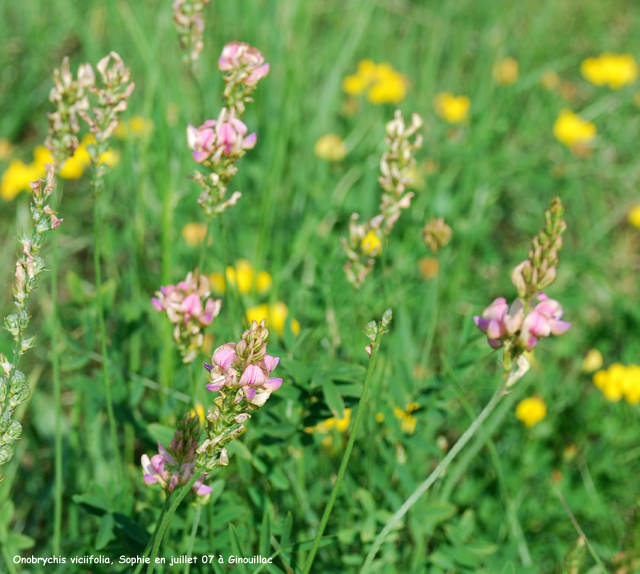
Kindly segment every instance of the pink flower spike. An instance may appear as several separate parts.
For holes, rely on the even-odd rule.
[[[244,371],[240,380],[240,386],[253,385],[262,385],[265,381],[265,376],[263,370],[259,366],[255,365],[249,365]]]
[[[256,134],[255,132],[244,138],[243,143],[243,149],[253,149],[255,146],[257,142],[257,132]]]

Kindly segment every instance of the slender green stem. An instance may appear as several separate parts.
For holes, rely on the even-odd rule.
[[[158,518],[153,534],[150,539],[145,549],[143,554],[143,558],[147,556],[151,548],[152,544],[156,537],[161,523],[169,505],[171,497],[172,492],[168,492],[166,497],[159,517]],[[142,569],[144,562],[140,561],[138,564],[133,574],[138,574]]]
[[[96,293],[97,311],[100,335],[100,339],[102,360],[102,369],[105,397],[109,422],[111,440],[119,478],[122,478],[122,468],[119,448],[117,436],[116,425],[110,386],[108,367],[108,357],[102,291],[100,252],[100,243],[99,228],[100,224],[98,198],[98,194],[94,191],[94,199],[93,203],[94,207],[94,258]]]
[[[455,444],[436,468],[392,516],[377,537],[368,553],[360,574],[366,574],[370,569],[372,563],[379,549],[388,535],[417,501],[445,471],[460,451],[473,436],[504,396],[506,387],[506,375],[491,399],[479,415]]]
[[[196,536],[200,521],[202,509],[202,505],[198,504],[196,507],[195,514],[189,538],[187,544],[186,552],[187,554],[187,559],[191,558],[193,551]],[[184,570],[184,574],[189,574],[190,569],[190,565],[189,560],[187,560]]]
[[[176,510],[189,491],[193,486],[197,480],[204,472],[203,470],[197,470],[187,484],[179,491],[168,511],[163,518],[159,529],[155,535],[154,540],[152,553],[150,557],[150,563],[147,570],[147,574],[152,574],[155,567],[155,560],[157,557],[162,539],[167,529]]]
[[[62,514],[63,480],[63,446],[61,422],[62,418],[61,397],[60,363],[59,354],[58,291],[58,249],[57,234],[54,233],[52,239],[51,295],[52,302],[51,317],[51,337],[52,371],[54,391],[55,431],[55,471],[54,494],[54,519],[53,552],[55,556],[60,554]]]
[[[372,350],[366,375],[362,394],[357,413],[345,451],[331,495],[322,517],[314,542],[304,567],[303,574],[309,574],[312,565],[330,516],[333,507],[336,501],[341,484],[343,480],[355,441],[360,423],[363,416],[364,410],[369,389],[372,381],[381,342],[384,332],[382,328],[380,328],[372,345]]]

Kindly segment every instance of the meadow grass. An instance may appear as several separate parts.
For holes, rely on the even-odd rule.
[[[49,556],[55,547],[56,371],[51,362],[52,337],[59,339],[63,489],[60,555],[135,555],[143,552],[163,506],[159,489],[144,486],[139,462],[195,402],[211,405],[199,359],[190,375],[175,350],[168,326],[149,303],[158,286],[179,281],[193,268],[220,273],[242,257],[274,277],[269,294],[225,292],[222,312],[211,329],[217,346],[243,331],[243,307],[284,301],[302,329],[294,337],[290,320],[270,344],[286,380],[265,411],[256,412],[243,438],[229,445],[230,466],[210,474],[211,500],[202,510],[183,503],[168,529],[159,555],[183,555],[198,514],[193,554],[278,555],[262,572],[302,572],[347,444],[347,435],[332,429],[329,447],[324,435],[304,431],[332,416],[331,407],[358,409],[366,363],[364,325],[390,307],[395,318],[383,343],[353,453],[311,572],[359,572],[377,532],[446,455],[438,445],[453,445],[494,392],[501,367],[471,319],[496,297],[513,291],[508,273],[524,257],[552,195],[563,196],[568,226],[557,281],[548,294],[561,299],[573,329],[564,337],[539,343],[531,371],[513,388],[474,439],[383,543],[372,571],[388,573],[496,572],[555,573],[578,536],[554,489],[559,489],[596,553],[611,570],[640,559],[638,406],[607,401],[580,367],[589,348],[600,349],[607,365],[637,363],[640,354],[638,288],[640,231],[626,223],[627,212],[640,198],[638,84],[616,91],[594,87],[579,76],[582,59],[608,51],[640,55],[640,5],[624,0],[571,2],[374,1],[214,0],[206,8],[205,48],[194,77],[182,66],[169,1],[0,0],[0,136],[14,143],[13,157],[29,158],[46,136],[52,70],[68,54],[74,69],[115,49],[124,59],[137,85],[124,120],[136,115],[153,120],[153,132],[113,141],[121,162],[107,177],[100,201],[99,240],[108,349],[106,370],[110,383],[120,452],[113,453],[104,395],[93,257],[93,200],[88,177],[66,182],[57,209],[65,221],[57,233],[57,266],[45,249],[49,272],[31,301],[32,334],[38,333],[38,345],[24,362],[34,396],[18,416],[25,428],[0,490],[0,540],[7,572],[36,571],[9,561],[14,554]],[[184,127],[218,116],[223,85],[216,62],[223,45],[233,39],[258,46],[272,66],[242,120],[259,136],[230,186],[244,193],[238,204],[210,225],[207,250],[188,246],[181,234],[184,224],[203,221]],[[417,155],[424,180],[363,287],[356,292],[345,280],[341,244],[352,211],[367,219],[376,213],[384,129],[396,108],[424,117],[424,145]],[[342,81],[365,58],[390,63],[411,80],[406,98],[398,105],[373,105],[361,98],[356,114],[345,115]],[[10,270],[17,250],[16,228],[29,227],[28,195],[0,202],[1,312],[10,312]],[[575,155],[553,137],[552,126],[561,108],[570,108],[596,124],[599,133],[590,156]],[[453,241],[439,253],[439,276],[424,280],[417,261],[431,255],[419,233],[427,220],[441,215],[453,229]],[[433,99],[444,90],[472,99],[468,124],[456,129],[435,115]],[[514,416],[515,403],[538,393],[549,410],[543,422],[528,430]],[[314,142],[329,131],[343,137],[350,152],[342,162],[330,163],[314,156]],[[491,74],[494,63],[507,55],[518,59],[521,74],[513,85],[498,85]],[[406,434],[393,411],[417,402],[415,433]],[[57,270],[59,333],[51,322],[53,270]],[[559,74],[565,89],[544,89],[541,80],[549,70]],[[227,572],[227,566],[198,564],[190,572]],[[10,349],[10,336],[2,330],[0,349]],[[599,571],[589,556],[582,572]],[[237,572],[257,572],[254,566],[237,566]],[[118,481],[118,457],[122,460],[124,480]],[[94,572],[130,571],[96,566]]]

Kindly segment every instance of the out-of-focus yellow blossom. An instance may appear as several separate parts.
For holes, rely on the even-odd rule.
[[[535,396],[523,400],[516,406],[516,417],[525,424],[529,429],[541,421],[546,417],[547,411],[545,403],[542,398]]]
[[[375,418],[376,422],[381,423],[384,421],[385,417],[383,413],[381,412],[377,412]]]
[[[495,81],[499,84],[512,84],[517,81],[519,74],[519,65],[516,59],[509,57],[501,60],[495,63],[492,70]]]
[[[226,289],[226,282],[224,276],[219,273],[215,272],[208,275],[208,279],[211,287],[213,291],[217,294],[221,294],[225,293]]]
[[[191,247],[194,247],[202,243],[205,239],[207,232],[207,225],[205,224],[192,222],[185,225],[182,229],[181,234],[186,243]]]
[[[583,360],[582,365],[582,371],[586,373],[592,373],[602,368],[603,362],[603,357],[601,353],[598,349],[593,348],[588,351]]]
[[[0,138],[0,161],[5,161],[11,156],[13,149],[12,145],[10,141],[4,138]]]
[[[596,372],[593,377],[593,382],[603,393],[606,399],[613,402],[617,402],[624,397],[627,402],[634,405],[640,403],[640,366],[634,365],[627,366],[617,363],[615,363],[606,370],[601,370]]]
[[[35,164],[26,165],[21,159],[14,159],[9,164],[6,170],[4,171],[0,180],[0,197],[8,201],[12,200],[22,191],[31,191],[29,183],[37,180],[44,176],[44,169]]]
[[[634,101],[636,105],[636,106],[640,107],[640,92],[637,92],[634,97]]]
[[[586,121],[579,116],[568,109],[562,109],[553,126],[553,132],[555,137],[562,143],[570,147],[580,144],[585,144],[594,139],[597,133],[596,125],[591,122]]]
[[[255,321],[259,323],[263,319],[267,319],[267,328],[272,328],[281,336],[283,336],[286,319],[288,318],[289,310],[286,304],[281,301],[271,305],[263,304],[248,308],[246,312],[249,323]],[[297,336],[300,331],[300,324],[296,319],[292,318],[290,324],[292,333]]]
[[[128,122],[120,121],[115,131],[116,136],[122,139],[126,137],[130,133],[133,137],[148,136],[153,131],[154,125],[153,120],[137,115],[130,118]]]
[[[448,92],[443,92],[436,96],[434,103],[437,114],[448,122],[453,124],[462,122],[467,119],[471,103],[469,98],[463,95],[455,96]]]
[[[420,271],[423,279],[428,280],[437,277],[439,273],[439,259],[431,257],[429,258],[421,258],[418,262]]]
[[[119,164],[120,158],[120,154],[117,150],[109,149],[101,155],[100,163],[104,163],[110,167],[115,167]]]
[[[206,355],[210,355],[213,350],[213,346],[215,342],[215,336],[211,333],[205,333],[202,348],[202,352]]]
[[[622,54],[604,53],[596,58],[588,58],[583,61],[581,67],[581,72],[584,78],[594,85],[599,86],[607,85],[611,88],[616,90],[630,84],[634,83],[638,76],[639,69],[636,61],[632,55],[628,54]]]
[[[248,260],[242,259],[236,261],[235,268],[229,265],[225,271],[226,279],[229,284],[238,286],[238,291],[242,294],[250,292],[255,282],[256,290],[261,293],[266,291],[271,287],[272,281],[271,275],[265,271],[261,271],[256,274],[254,267]]]
[[[337,134],[330,133],[324,135],[317,140],[314,147],[315,155],[319,158],[334,162],[343,160],[348,152],[346,144]]]
[[[541,83],[545,89],[552,90],[556,89],[560,87],[561,81],[559,75],[554,71],[545,71],[541,78]]]
[[[423,166],[415,165],[408,170],[407,174],[407,178],[410,182],[407,187],[416,190],[423,190],[425,183],[423,172]]]
[[[397,419],[401,420],[401,430],[406,434],[414,434],[417,422],[417,418],[411,414],[419,409],[420,405],[415,402],[408,403],[404,410],[398,407],[394,407],[394,414]]]
[[[407,77],[397,71],[388,63],[382,63],[378,65],[366,58],[359,63],[356,74],[346,77],[343,82],[343,89],[347,94],[356,96],[366,92],[367,98],[372,104],[397,103],[403,100],[406,96],[408,81]]]
[[[348,408],[344,408],[344,418],[332,417],[312,427],[305,427],[305,432],[310,433],[329,434],[331,430],[336,429],[338,432],[343,433],[347,431],[351,422],[351,415],[352,409]],[[329,435],[322,440],[322,445],[328,448],[332,443],[332,437]]]
[[[640,203],[630,210],[630,211],[628,215],[628,222],[636,227],[640,228]]]
[[[199,419],[201,425],[204,425],[205,421],[205,413],[203,405],[199,403],[196,403],[193,409],[191,409],[190,413],[192,417],[197,415]]]
[[[364,253],[368,255],[375,256],[380,252],[382,248],[382,244],[381,240],[372,228],[365,236],[361,241],[361,248]]]

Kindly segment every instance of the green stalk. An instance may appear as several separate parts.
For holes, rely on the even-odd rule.
[[[312,565],[330,516],[333,507],[336,501],[341,484],[343,480],[355,441],[357,433],[363,414],[369,389],[372,381],[381,342],[384,331],[382,327],[380,327],[373,342],[371,355],[366,375],[362,394],[357,413],[345,451],[331,495],[322,517],[321,522],[312,547],[304,567],[303,574],[309,574]]]
[[[176,510],[189,491],[193,486],[197,480],[204,472],[203,470],[197,470],[189,481],[178,493],[167,513],[164,516],[159,529],[155,535],[154,540],[152,553],[150,557],[150,563],[147,570],[147,574],[152,574],[155,567],[155,560],[157,557],[162,539]]]
[[[196,507],[195,514],[189,538],[187,544],[187,562],[184,569],[184,574],[189,574],[190,570],[190,565],[189,560],[192,555],[196,536],[200,521],[202,509],[202,505],[198,504]]]
[[[55,556],[60,554],[62,514],[63,479],[63,447],[61,423],[62,418],[61,397],[60,362],[58,353],[59,339],[58,308],[58,257],[57,234],[53,233],[52,242],[51,294],[52,301],[51,320],[52,320],[51,335],[52,371],[54,390],[55,430],[55,471],[54,494],[54,519],[53,552]]]
[[[163,518],[167,510],[171,496],[172,492],[168,492],[166,497],[159,517],[156,523],[156,528],[155,526],[154,532],[149,541],[145,549],[143,555],[143,559],[147,555],[156,536]],[[138,574],[142,569],[144,562],[139,562],[133,574]]]
[[[366,558],[360,574],[366,574],[370,569],[372,563],[377,553],[387,536],[396,526],[404,516],[418,500],[446,470],[450,464],[495,408],[505,394],[507,378],[506,374],[489,402],[436,468],[392,516],[375,540]]]
[[[99,217],[98,194],[96,188],[95,178],[93,182],[94,190],[93,212],[94,216],[94,259],[96,290],[97,311],[100,335],[102,362],[102,369],[105,399],[106,400],[112,446],[114,453],[118,475],[121,480],[122,476],[122,468],[118,443],[115,418],[114,413],[109,380],[105,322],[103,305],[100,256]]]

